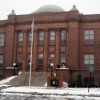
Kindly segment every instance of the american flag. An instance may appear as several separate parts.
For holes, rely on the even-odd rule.
[[[33,30],[34,24],[34,18],[33,18],[31,26],[31,30]]]

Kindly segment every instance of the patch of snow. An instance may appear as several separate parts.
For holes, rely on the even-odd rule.
[[[45,83],[44,86],[45,88],[47,85],[47,83]]]
[[[18,74],[20,76],[22,72],[20,70]]]
[[[31,92],[36,93],[42,93],[40,94],[45,93],[45,94],[49,93],[53,94],[58,92],[58,94],[60,93],[61,94],[66,93],[64,91],[66,90],[54,89],[50,89],[49,87],[49,89],[45,87],[44,88],[34,87],[11,87],[6,89],[0,90],[3,92],[22,92],[27,93]],[[58,90],[59,90],[60,91],[58,91]]]
[[[63,87],[66,88],[68,87],[68,84],[65,82],[63,82]]]
[[[7,87],[12,85],[0,84],[0,87]]]
[[[0,79],[0,84],[3,84],[8,82],[18,76],[11,76],[11,77],[1,80]]]
[[[88,88],[56,88],[52,87],[54,88],[46,87],[32,87],[26,86],[28,87],[12,87],[4,89],[1,90],[2,94],[1,92],[0,94],[5,95],[13,95],[11,96],[16,95],[21,96],[28,95],[26,96],[30,95],[30,96],[34,94],[36,97],[36,95],[41,98],[43,96],[50,98],[59,98],[56,100],[64,100],[68,99],[81,100],[100,100],[100,88],[90,88],[90,92],[88,92]],[[61,99],[61,98],[65,98],[66,99]]]
[[[25,94],[21,93],[9,93],[3,92],[5,93],[0,93],[2,95],[11,95],[15,96],[13,95],[24,96],[31,96],[33,94],[27,94],[23,93]]]

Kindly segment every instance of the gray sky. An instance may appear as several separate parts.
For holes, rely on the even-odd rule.
[[[8,15],[10,14],[12,9],[14,9],[16,14],[16,15],[25,14],[29,14],[34,11],[38,9],[40,7],[44,5],[49,5],[47,4],[51,5],[49,4],[57,5],[61,7],[66,11],[69,11],[72,7],[74,4],[75,4],[80,13],[87,14],[100,14],[100,0],[0,0],[0,20],[7,19]]]

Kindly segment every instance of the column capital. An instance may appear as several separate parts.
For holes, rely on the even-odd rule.
[[[60,28],[56,28],[55,30],[56,32],[60,32],[61,29]]]
[[[27,29],[23,29],[22,32],[25,33],[27,32]]]
[[[47,28],[42,29],[45,31],[46,31],[50,30]]]
[[[38,29],[36,29],[32,31],[37,32],[38,32]]]

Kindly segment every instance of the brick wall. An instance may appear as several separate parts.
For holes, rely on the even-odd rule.
[[[59,62],[59,57],[61,52],[66,52],[66,58],[67,67],[68,67],[73,70],[82,69],[87,69],[85,68],[84,67],[84,57],[83,59],[84,53],[94,53],[95,55],[95,67],[98,71],[100,65],[99,61],[100,61],[100,21],[100,15],[80,15],[79,12],[61,12],[63,13],[58,13],[38,14],[18,15],[10,15],[8,16],[8,20],[4,20],[0,21],[0,32],[5,32],[5,45],[4,47],[0,47],[0,52],[1,54],[4,53],[4,67],[7,67],[12,66],[12,63],[17,61],[17,53],[22,51],[23,55],[22,67],[23,71],[24,71],[28,70],[26,69],[27,65],[26,66],[27,58],[26,60],[27,54],[25,54],[30,52],[30,47],[26,45],[27,41],[27,35],[25,36],[23,46],[19,48],[17,45],[17,35],[16,31],[20,30],[22,31],[26,30],[26,31],[31,29],[31,25],[33,17],[34,17],[35,21],[34,34],[34,40],[33,49],[34,47],[33,54],[33,67],[32,65],[33,70],[36,70],[38,64],[37,60],[38,54],[38,52],[42,52],[44,54],[43,71],[47,71],[49,63],[49,54],[50,52],[55,54],[55,63],[54,67],[56,68],[56,66]],[[95,44],[91,46],[85,46],[84,43],[84,30],[86,29],[94,29],[95,33]],[[61,46],[59,42],[60,36],[60,30],[62,29],[66,29],[67,33],[67,45],[63,46]],[[56,32],[56,41],[55,45],[51,46],[48,44],[49,38],[49,31],[50,29],[54,29]],[[45,33],[45,35],[44,46],[38,46],[38,30],[39,30],[42,29]],[[26,34],[27,32],[23,33]]]

